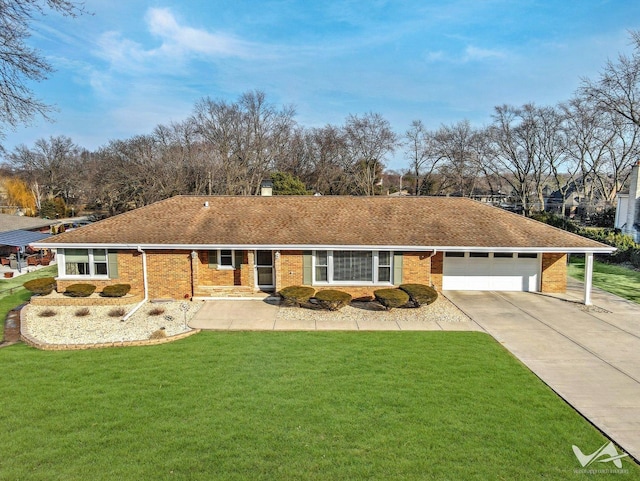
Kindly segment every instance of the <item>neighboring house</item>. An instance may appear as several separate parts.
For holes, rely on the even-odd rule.
[[[17,215],[0,214],[0,257],[7,256],[14,254],[21,255],[29,244],[47,237],[53,232],[56,233],[60,230],[60,226],[64,226],[65,230],[88,224],[87,217],[80,217],[61,219],[47,219]]]
[[[12,253],[14,256],[20,256],[28,244],[42,239],[47,237],[51,230],[51,226],[58,221],[24,216],[17,215],[0,214],[0,258],[7,258],[3,261],[3,265],[10,265],[8,258]],[[22,265],[19,259],[15,261],[19,267]]]
[[[550,212],[572,218],[576,215],[578,209],[581,204],[579,189],[575,181],[572,181],[565,192],[558,190],[553,191],[549,188],[545,186],[545,191],[543,192],[545,205],[545,211]]]
[[[270,291],[293,285],[313,285],[316,289],[335,288],[349,292],[356,296],[371,295],[374,289],[406,283],[423,283],[442,289],[562,292],[566,289],[566,253],[586,253],[589,267],[594,253],[611,253],[614,248],[466,198],[442,197],[258,196],[177,196],[32,244],[36,247],[56,248],[58,253],[57,289],[62,292],[70,283],[89,282],[101,288],[108,284],[130,283],[133,294],[141,298],[200,298],[249,295],[259,290]],[[585,303],[591,302],[585,289]]]
[[[640,160],[632,168],[630,179],[629,193],[617,194],[617,206],[614,226],[622,231],[622,233],[630,235],[636,242],[640,243]]]
[[[47,233],[51,231],[51,226],[60,222],[57,220],[45,219],[25,216],[4,214],[0,214],[0,232],[4,232],[18,230],[41,232]]]

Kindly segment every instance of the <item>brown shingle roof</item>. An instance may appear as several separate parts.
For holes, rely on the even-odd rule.
[[[272,246],[276,247],[297,246],[369,246],[503,248],[545,249],[599,251],[612,250],[608,246],[466,198],[428,197],[275,196],[271,197],[213,196],[179,196],[143,207],[46,240],[41,243],[50,245],[89,244],[160,246]]]

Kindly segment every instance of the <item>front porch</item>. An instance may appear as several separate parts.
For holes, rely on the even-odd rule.
[[[276,263],[280,256],[279,251],[263,250],[241,250],[221,249],[195,251],[191,252],[192,266],[192,297],[196,299],[229,298],[265,298],[277,290],[276,274],[278,267]]]

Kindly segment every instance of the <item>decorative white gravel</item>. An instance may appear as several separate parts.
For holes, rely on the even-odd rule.
[[[125,321],[121,321],[122,316],[112,317],[109,313],[120,308],[127,312],[134,308],[136,304],[117,306],[89,306],[89,315],[83,316],[75,314],[84,307],[72,306],[49,306],[29,305],[23,314],[22,331],[37,341],[50,344],[87,344],[147,340],[153,332],[163,328],[167,337],[190,331],[188,323],[204,303],[200,302],[147,302],[131,317]],[[472,320],[441,294],[436,301],[430,305],[411,309],[394,309],[388,312],[375,302],[356,302],[337,311],[326,311],[292,307],[280,307],[276,315],[276,321],[294,320],[331,321],[363,321],[372,320],[393,322],[397,321],[444,322],[468,322]],[[159,315],[150,315],[150,310],[159,308],[165,311]],[[41,313],[48,310],[56,312],[55,316],[43,317]]]
[[[24,333],[41,342],[52,344],[87,344],[147,340],[153,332],[163,328],[167,337],[193,330],[186,324],[202,306],[202,302],[166,302],[156,303],[146,302],[135,314],[125,321],[121,321],[122,316],[112,317],[108,313],[121,308],[128,312],[137,304],[118,306],[89,306],[89,315],[83,316],[75,314],[84,307],[72,306],[42,306],[30,305],[24,314],[21,328]],[[47,310],[56,312],[55,316],[43,317],[39,314]],[[154,309],[164,309],[164,313],[150,316],[149,312]]]
[[[326,311],[292,307],[281,307],[276,316],[276,322],[280,320],[292,320],[359,321],[375,320],[393,322],[398,321],[445,322],[471,322],[470,318],[461,311],[444,296],[439,295],[436,301],[430,305],[417,308],[410,308],[394,309],[387,311],[375,302],[354,302],[350,305],[344,307],[338,311]]]

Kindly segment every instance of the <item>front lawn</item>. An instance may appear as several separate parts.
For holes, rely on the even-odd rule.
[[[327,480],[390,479],[592,479],[593,475],[573,473],[580,467],[571,449],[573,443],[589,454],[604,444],[606,439],[490,337],[482,333],[416,332],[217,332],[206,332],[178,342],[153,347],[63,352],[41,352],[21,344],[1,349],[0,418],[0,479],[128,480],[295,479]],[[631,478],[640,476],[639,467],[625,458],[622,463]]]
[[[640,272],[612,264],[605,263],[594,260],[593,285],[599,288],[640,304]],[[568,267],[568,275],[584,282],[584,256],[580,255],[571,255]]]

